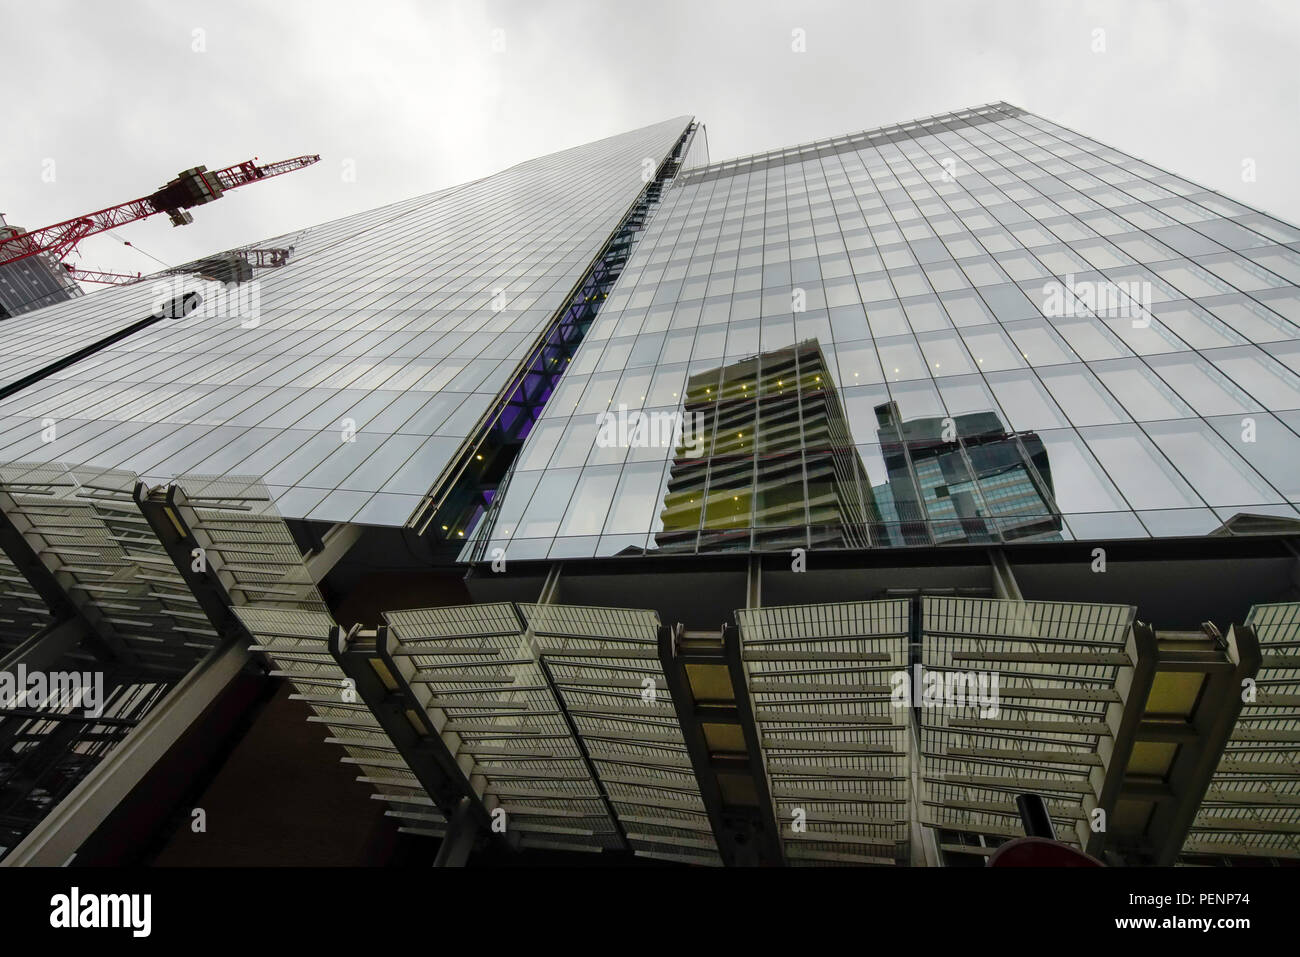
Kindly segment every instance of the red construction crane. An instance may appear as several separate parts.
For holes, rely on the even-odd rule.
[[[62,261],[84,238],[160,213],[166,213],[175,225],[185,225],[193,221],[189,208],[216,200],[228,190],[306,167],[319,161],[319,155],[298,157],[266,165],[257,165],[256,158],[216,171],[208,171],[204,165],[186,170],[151,195],[43,228],[6,235],[0,230],[0,266],[42,253],[49,255],[55,261]]]

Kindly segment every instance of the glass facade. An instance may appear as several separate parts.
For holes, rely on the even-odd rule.
[[[674,180],[510,472],[467,555],[535,559],[672,551],[856,546],[882,546],[1223,534],[1261,517],[1273,527],[1300,519],[1300,230],[1016,107],[995,104],[898,126],[685,170]],[[795,429],[768,396],[794,352],[814,348],[854,455],[846,465],[824,425],[809,415]],[[602,441],[606,413],[693,417],[705,382],[723,396],[706,411],[702,433],[712,448],[691,465],[676,442]],[[844,504],[832,523],[818,509],[831,499]]]
[[[23,385],[0,400],[0,462],[61,463],[130,470],[154,485],[187,474],[262,478],[285,517],[402,526],[448,467],[644,189],[647,167],[653,172],[679,141],[691,120],[683,117],[523,163],[493,176],[333,222],[265,245],[294,248],[288,263],[233,286],[194,275],[163,275],[4,321],[0,386]],[[193,291],[199,296],[186,313],[136,328],[164,302]],[[91,345],[92,353],[60,367]]]

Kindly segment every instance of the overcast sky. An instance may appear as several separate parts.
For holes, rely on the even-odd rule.
[[[714,160],[1004,99],[1294,223],[1300,222],[1300,4],[1292,0],[1073,3],[1023,0],[801,3],[784,0],[651,0],[644,2],[537,0],[453,3],[352,0],[39,2],[0,0],[0,52],[6,77],[0,157],[0,211],[30,229],[147,194],[189,165],[217,168],[257,155],[264,161],[319,152],[321,164],[195,210],[195,224],[175,229],[161,216],[82,243],[80,261],[86,267],[150,272],[159,264],[120,239],[173,264],[489,174],[519,161],[682,114],[703,120]],[[1255,161],[1256,181],[1242,182],[1245,159]],[[796,30],[803,31],[805,52],[792,50]]]

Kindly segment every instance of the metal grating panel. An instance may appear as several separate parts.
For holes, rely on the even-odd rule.
[[[556,689],[632,847],[638,855],[714,865],[722,863],[658,655],[659,618],[653,611],[552,605],[519,606],[548,676]]]
[[[455,757],[472,759],[471,777],[481,774],[486,781],[482,793],[485,803],[495,799],[506,812],[506,827],[520,834],[520,846],[597,851],[621,846],[621,840],[599,787],[586,766],[536,654],[525,635],[525,625],[513,604],[496,604],[390,612],[384,615],[399,644],[398,654],[411,656],[419,669],[414,681],[427,685],[433,696],[426,710]]]
[[[162,673],[183,673],[215,646],[218,636],[159,541],[155,538],[133,497],[137,476],[128,472],[21,465],[0,468],[0,505],[70,598],[93,621],[109,641],[118,644],[134,662]]]
[[[908,861],[908,760],[905,713],[891,706],[890,675],[908,667],[909,606],[906,600],[880,601],[738,610],[744,667],[787,861],[798,864],[845,863],[902,863]],[[794,828],[797,811],[806,821],[806,831]]]
[[[53,620],[46,606],[17,568],[4,552],[0,551],[0,656],[15,648],[41,629],[51,624]]]
[[[997,682],[996,709],[950,695],[920,707],[919,726],[925,796],[922,821],[935,827],[1005,838],[1023,836],[1013,796],[1022,791],[1035,791],[1046,798],[1061,840],[1080,846],[1079,826],[1096,798],[1105,767],[1098,753],[1099,740],[1111,733],[1106,721],[1108,707],[1122,703],[1116,684],[1122,670],[1134,665],[1127,647],[1135,610],[1128,606],[937,597],[923,597],[922,602],[921,663],[925,672],[937,673],[947,683],[949,674],[983,675]]]
[[[1254,629],[1262,658],[1256,678],[1255,701],[1246,700],[1183,847],[1183,853],[1300,859],[1300,630],[1300,603],[1260,604],[1252,608],[1245,623]]]
[[[206,560],[230,596],[233,611],[254,638],[253,651],[264,653],[273,666],[272,675],[290,679],[297,699],[307,702],[314,715],[307,720],[327,726],[331,742],[342,745],[347,755],[342,761],[358,767],[360,780],[376,788],[375,797],[389,804],[388,814],[401,820],[403,829],[438,835],[444,834],[445,818],[427,796],[369,710],[357,697],[327,647],[328,636],[335,623],[307,569],[287,527],[274,508],[267,491],[257,482],[184,475],[180,482],[189,529],[206,553]]]

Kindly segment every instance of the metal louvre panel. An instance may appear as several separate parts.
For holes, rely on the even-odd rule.
[[[1260,604],[1252,607],[1245,624],[1254,629],[1263,659],[1256,677],[1256,700],[1244,702],[1236,724],[1182,849],[1184,853],[1300,858],[1300,607],[1300,603]]]
[[[190,530],[205,550],[208,563],[234,602],[232,610],[254,638],[253,650],[267,655],[276,675],[290,679],[297,699],[306,701],[314,715],[307,720],[327,726],[331,741],[342,745],[346,753],[345,763],[358,765],[360,780],[376,788],[376,798],[392,805],[391,815],[405,819],[404,809],[412,798],[425,800],[424,793],[374,717],[350,690],[344,674],[328,651],[327,639],[335,623],[318,591],[285,524],[276,511],[265,488],[255,481],[187,475],[180,479],[186,507],[194,522]],[[441,813],[431,807],[421,812],[443,821]]]
[[[910,608],[905,599],[737,610],[745,672],[786,857],[792,863],[901,863],[908,859],[908,827],[905,806],[909,800],[906,716],[891,706],[890,673],[907,669]],[[806,814],[807,831],[798,832],[790,826],[798,809]]]
[[[358,765],[364,781],[375,787],[376,798],[391,804],[390,814],[406,820],[405,809],[413,802],[421,806],[421,813],[436,817],[439,824],[445,824],[444,816],[432,805],[371,713],[359,701],[347,702],[347,679],[328,652],[326,641],[334,622],[322,603],[319,608],[309,610],[243,605],[231,609],[257,641],[255,648],[263,651],[276,669],[274,673],[289,679],[299,697],[306,698],[314,715],[307,720],[327,726],[332,742],[342,745],[346,753],[345,763]],[[336,696],[339,705],[332,706],[318,699]]]
[[[52,623],[48,608],[4,552],[0,550],[0,655],[14,648],[43,628]]]
[[[658,656],[659,617],[652,611],[552,605],[519,605],[532,638],[635,853],[641,855],[717,865],[721,862],[704,804]]]
[[[571,733],[522,620],[512,604],[494,604],[388,612],[384,616],[399,645],[398,654],[410,656],[419,669],[414,680],[427,686],[432,695],[426,711],[456,760],[470,759],[469,777],[483,776],[483,801],[495,799],[506,812],[507,828],[520,833],[520,845],[597,851],[620,846],[621,840],[598,785],[588,770],[578,744]]]
[[[1115,686],[1122,670],[1134,664],[1125,650],[1135,611],[1130,606],[936,597],[922,597],[921,662],[924,673],[937,673],[947,689],[950,676],[985,677],[985,701],[973,701],[970,683],[955,700],[918,701],[923,780],[927,783],[923,821],[933,826],[1005,837],[1021,836],[1013,794],[1030,789],[1044,795],[1053,818],[1065,825],[1058,830],[1061,839],[1077,845],[1076,823],[1086,819],[1085,796],[1096,796],[1096,780],[1105,770],[1097,749],[1100,739],[1110,733],[1106,726],[1106,709],[1122,700]],[[989,703],[996,676],[996,702]]]
[[[0,468],[0,504],[74,603],[100,621],[100,627],[138,663],[165,673],[184,673],[217,643],[216,633],[133,499],[137,477],[129,472],[63,468],[57,466],[20,464]]]

